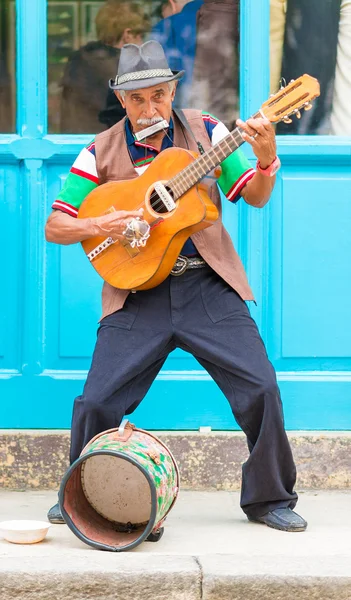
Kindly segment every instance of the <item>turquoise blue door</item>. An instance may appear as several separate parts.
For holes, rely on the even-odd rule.
[[[0,428],[69,428],[73,400],[81,391],[91,359],[100,311],[101,281],[90,266],[79,246],[61,247],[44,242],[44,225],[52,204],[76,155],[92,136],[48,134],[47,33],[47,7],[44,0],[17,0],[17,133],[0,134],[0,176],[2,239],[2,292],[0,296]],[[283,398],[287,428],[305,430],[343,430],[351,428],[351,234],[351,162],[350,137],[281,135],[277,142],[282,165],[271,201],[263,210],[253,209],[241,202],[236,205],[224,204],[224,219],[247,270],[257,301],[251,308],[267,346],[268,353],[277,371]],[[196,429],[203,425],[215,429],[237,429],[225,399],[207,374],[190,355],[177,351],[172,354],[133,419],[140,426],[152,429]],[[254,113],[269,94],[269,0],[242,2],[240,20],[240,105],[243,118]],[[253,155],[246,149],[249,159],[255,164]]]

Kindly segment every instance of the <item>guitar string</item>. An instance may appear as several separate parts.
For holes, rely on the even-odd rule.
[[[150,201],[152,201],[151,207],[157,212],[157,209],[158,205],[162,206],[163,202],[155,191],[150,195]],[[170,136],[169,136],[167,128],[163,129],[163,130],[165,134],[168,138],[173,146],[175,146],[174,141]],[[127,147],[130,158],[134,168],[136,168],[136,164],[132,156],[129,148],[127,143]],[[145,145],[144,154],[144,160],[146,160],[147,152],[147,148]],[[147,138],[144,139],[147,140]]]
[[[163,203],[162,201],[159,197],[157,193],[157,192],[154,191],[150,196],[150,200],[152,208],[157,212],[157,208],[159,204],[161,207]],[[165,128],[162,130],[171,143],[173,147],[175,146],[174,141],[169,135],[168,133],[168,129]],[[145,160],[146,158],[146,153],[147,149],[145,146]],[[154,202],[157,198],[158,201]],[[147,139],[146,137],[145,140]]]
[[[158,194],[154,191],[150,196],[150,201],[152,201],[151,207],[157,212],[158,205],[162,206],[163,202],[160,198]],[[166,127],[163,131],[165,135],[169,140],[171,143],[174,148],[175,146],[174,140],[169,136],[168,132],[168,127],[166,130]],[[147,149],[145,147],[145,159],[146,157],[146,151]],[[172,190],[172,187],[171,190],[173,192],[176,190]]]
[[[157,212],[158,207],[163,205],[163,201],[159,196],[156,191],[153,191],[150,196],[151,207]],[[236,136],[237,132],[241,137],[240,129],[236,128],[234,131],[230,132],[230,136],[235,142],[238,148],[239,146],[236,140]],[[175,146],[174,142],[168,133],[168,129],[164,128],[163,131],[165,135],[170,141],[173,147]],[[219,142],[219,144],[224,141],[229,148],[227,140],[228,135]],[[144,156],[145,161],[146,159],[147,152],[147,148],[145,145]],[[188,167],[192,168],[193,166],[196,170],[195,164],[194,166],[192,162]],[[224,151],[220,145],[219,150],[224,153]],[[181,196],[184,193],[180,187],[181,192]],[[218,158],[216,152],[214,152],[217,159]],[[173,194],[175,190],[174,191],[170,185]],[[197,169],[195,174],[199,175],[198,174]],[[258,116],[258,112],[254,117]],[[213,157],[209,157],[210,161]],[[200,164],[198,168],[201,168]],[[180,182],[180,186],[182,185]],[[211,149],[214,150],[214,148]]]
[[[240,144],[238,144],[237,139],[238,135],[242,139],[240,129],[236,128],[235,130],[231,132],[220,141],[216,146],[218,146],[218,151],[220,151],[225,155],[227,154],[222,147],[223,143],[227,145],[229,149],[231,149],[228,142],[227,138],[231,137],[231,141],[235,141],[236,148],[238,148]],[[156,192],[154,192],[150,195],[150,199],[155,200],[156,199],[159,201],[154,204],[153,203],[152,208],[157,211],[158,204],[162,205],[163,203]],[[192,163],[185,168],[189,168],[189,176],[194,174],[190,172],[193,167],[195,170],[195,174],[198,177],[199,173],[195,164]],[[216,159],[217,164],[218,156],[214,146],[208,151],[212,150],[212,154],[214,154]],[[207,153],[206,152],[204,156],[206,159],[206,154],[211,162],[214,158]],[[181,194],[185,193],[182,189],[182,184],[180,181],[179,183]],[[174,146],[174,143],[164,129],[165,133]],[[198,164],[199,169],[203,168],[203,166]],[[230,151],[232,152],[236,149],[234,148]],[[205,161],[205,165],[208,166],[206,160]],[[171,191],[175,191],[171,186]],[[206,169],[203,174],[204,176],[206,173]],[[227,157],[224,155],[223,160]]]

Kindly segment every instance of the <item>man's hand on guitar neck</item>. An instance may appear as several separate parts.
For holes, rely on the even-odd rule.
[[[275,159],[277,152],[275,136],[275,131],[272,125],[268,119],[260,118],[250,118],[245,122],[239,119],[236,122],[237,126],[242,130],[241,134],[244,140],[252,146],[253,151],[260,163],[263,169],[269,166]]]
[[[136,211],[114,211],[99,217],[78,219],[71,216],[58,210],[53,211],[47,221],[45,231],[46,241],[64,245],[77,243],[96,236],[109,237],[116,239],[120,238],[128,223],[134,218],[143,216],[143,208]]]
[[[239,119],[235,122],[241,130],[241,134],[244,140],[251,145],[254,153],[263,169],[269,167],[273,162],[277,155],[277,151],[275,135],[275,131],[269,120],[265,118],[251,118],[245,122]],[[263,175],[257,170],[254,176],[244,187],[241,191],[241,195],[249,205],[259,208],[263,207],[268,201],[271,195],[275,182],[275,177],[268,177]]]

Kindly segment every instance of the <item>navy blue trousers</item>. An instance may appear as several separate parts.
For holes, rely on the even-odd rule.
[[[235,418],[247,437],[250,454],[242,469],[242,483],[241,506],[245,513],[254,517],[278,507],[294,507],[298,498],[294,489],[296,472],[291,451],[284,427],[282,406],[274,369],[268,359],[264,345],[245,302],[209,267],[189,271],[178,277],[170,276],[160,285],[153,289],[128,295],[124,308],[106,317],[101,321],[91,367],[82,395],[76,398],[73,411],[71,438],[71,462],[77,459],[86,443],[96,434],[119,425],[125,414],[132,412],[143,399],[170,352],[176,348],[180,348],[192,354],[216,382],[228,400]]]

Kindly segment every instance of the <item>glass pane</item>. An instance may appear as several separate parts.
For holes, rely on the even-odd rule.
[[[16,103],[15,68],[16,46],[15,33],[16,29],[15,24],[15,2],[11,0],[0,0],[0,133],[11,133],[15,132],[16,124]]]
[[[321,96],[313,102],[313,107],[309,112],[304,112],[300,120],[294,118],[291,124],[280,123],[277,127],[277,134],[300,134],[351,135],[351,0],[270,0],[271,16],[271,92],[278,90],[280,77],[284,77],[287,82],[306,73],[318,78],[321,88]]]
[[[178,85],[175,106],[181,108],[194,108],[207,110],[225,123],[229,128],[233,128],[235,120],[239,115],[239,0],[193,0],[189,2],[185,0],[176,3],[172,0],[161,2],[162,9],[170,10],[171,5],[184,6],[180,13],[158,23],[153,27],[150,37],[159,41],[163,45],[172,70],[185,70],[185,75]]]
[[[199,108],[209,111],[231,127],[238,116],[239,10],[239,0],[223,0],[219,3],[213,0],[146,0],[124,1],[120,0],[94,1],[73,0],[69,2],[48,0],[48,45],[49,133],[96,133],[110,127],[124,116],[124,111],[113,93],[108,87],[108,79],[115,78],[121,45],[130,42],[139,44],[148,39],[156,39],[163,44],[171,68],[175,70],[185,69],[186,73],[177,90],[175,106]]]

